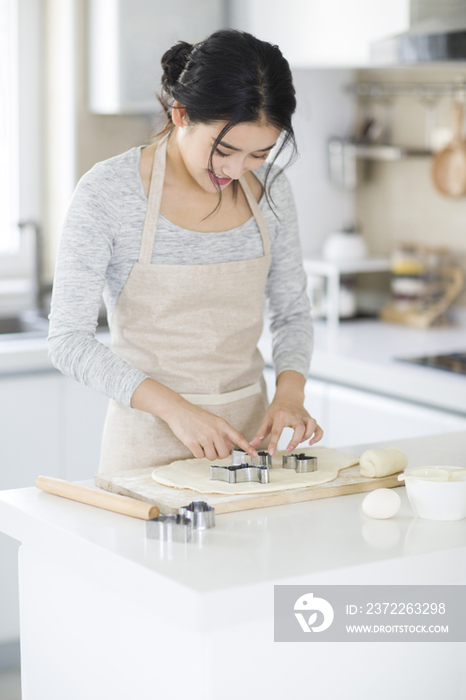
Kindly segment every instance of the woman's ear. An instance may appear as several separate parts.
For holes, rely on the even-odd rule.
[[[172,110],[172,120],[175,126],[182,127],[186,125],[186,110],[179,102],[175,101]]]

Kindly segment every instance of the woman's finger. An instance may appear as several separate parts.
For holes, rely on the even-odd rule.
[[[291,440],[286,449],[288,451],[293,451],[298,445],[301,442],[305,439],[304,435],[306,430],[306,424],[301,423],[295,427],[293,435]]]
[[[225,437],[219,435],[218,439],[214,440],[214,446],[216,453],[215,459],[224,459],[228,458],[230,454],[230,450],[233,449],[233,446],[229,440]]]
[[[256,450],[251,445],[241,434],[229,426],[229,429],[226,433],[227,437],[236,445],[243,450],[253,458],[257,458],[258,454]]]
[[[194,456],[194,457],[199,459],[204,457],[205,456],[204,451],[201,445],[197,442],[192,442],[188,444],[186,444],[186,445],[191,452]]]
[[[314,418],[310,418],[306,423],[306,428],[304,436],[302,437],[302,441],[310,439],[314,434],[317,427],[317,423]]]
[[[234,449],[234,446],[232,442],[226,438],[225,439],[225,444],[229,452]]]
[[[318,424],[316,426],[314,437],[309,441],[309,445],[312,445],[316,443],[322,439],[323,435],[323,431]]]
[[[269,418],[264,418],[263,422],[257,432],[253,438],[250,442],[251,446],[255,448],[259,446],[261,443],[267,436],[270,432],[272,423]]]
[[[215,448],[214,444],[211,443],[207,445],[203,445],[203,448],[205,456],[209,461],[214,461],[219,458],[216,447]]]
[[[273,423],[270,435],[270,439],[268,448],[268,452],[271,456],[275,453],[277,445],[283,431],[284,427],[287,427],[287,423],[286,419],[283,414],[277,414]]]

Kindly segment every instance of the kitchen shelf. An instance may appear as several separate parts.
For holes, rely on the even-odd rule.
[[[357,260],[343,260],[336,262],[326,260],[316,257],[314,258],[304,258],[304,266],[307,273],[328,276],[336,274],[352,274],[368,272],[386,271],[390,271],[390,259],[379,257],[369,257]]]
[[[385,271],[390,271],[390,259],[379,257],[369,257],[357,260],[342,260],[337,262],[329,261],[318,257],[304,259],[304,268],[307,275],[313,275],[327,277],[327,320],[330,328],[337,328],[340,322],[339,313],[340,280],[342,275],[356,274]]]
[[[425,102],[427,100],[438,97],[449,96],[461,96],[466,95],[466,82],[463,78],[462,80],[446,83],[428,83],[424,82],[414,83],[395,83],[373,82],[364,82],[354,83],[346,86],[346,91],[352,93],[360,98],[378,100],[402,96],[413,97]]]
[[[358,143],[347,139],[332,137],[328,143],[328,152],[330,179],[332,183],[350,189],[355,189],[357,182],[357,169],[356,164],[358,160],[386,162],[395,162],[411,157],[430,157],[434,154],[429,149],[411,148],[399,145],[367,143]]]
[[[399,146],[391,144],[359,143],[342,139],[332,138],[329,143],[329,148],[337,150],[344,148],[349,158],[350,157],[368,160],[383,161],[395,161],[410,157],[429,157],[433,155],[432,151],[428,149],[411,148],[403,146]]]
[[[351,144],[355,157],[360,159],[380,161],[395,161],[404,159],[410,157],[431,157],[433,154],[432,150],[399,146],[387,144],[357,144]]]

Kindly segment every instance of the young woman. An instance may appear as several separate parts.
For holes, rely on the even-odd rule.
[[[111,397],[103,438],[100,471],[111,472],[155,466],[190,457],[225,458],[234,444],[256,457],[256,449],[267,444],[271,455],[285,426],[295,429],[288,450],[307,439],[311,445],[322,438],[322,430],[303,408],[305,380],[310,362],[312,331],[294,204],[288,181],[278,166],[264,162],[277,144],[278,153],[289,144],[295,148],[291,119],[297,105],[289,66],[277,47],[242,32],[222,29],[194,46],[181,41],[163,55],[162,101],[168,121],[152,145],[136,148],[94,166],[78,183],[65,224],[59,251],[52,304],[49,344],[51,360],[63,372]],[[256,346],[262,331],[264,298],[268,301],[277,382],[274,400],[268,405],[261,354]],[[112,341],[111,350],[96,340],[95,331],[102,294],[107,308]]]

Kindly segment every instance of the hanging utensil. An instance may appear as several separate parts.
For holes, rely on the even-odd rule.
[[[433,161],[432,168],[432,176],[434,184],[438,191],[446,196],[458,198],[466,195],[466,144],[463,139],[462,132],[464,113],[464,109],[462,103],[456,102],[453,107],[453,138],[447,146],[436,154]]]

